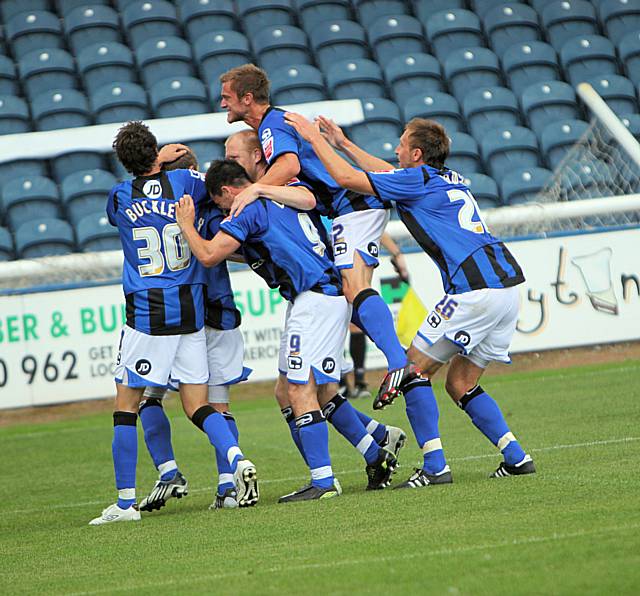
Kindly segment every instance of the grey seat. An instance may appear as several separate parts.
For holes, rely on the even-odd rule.
[[[72,223],[77,224],[83,216],[100,211],[104,212],[108,195],[111,189],[117,182],[116,178],[108,171],[96,169],[77,171],[67,176],[62,182],[61,189],[62,201]]]
[[[78,67],[87,90],[91,95],[104,86],[115,82],[124,83],[132,83],[138,80],[133,55],[130,49],[124,45],[116,42],[93,44],[83,49],[77,57]]]
[[[248,39],[241,33],[234,31],[213,31],[198,38],[193,47],[194,52],[203,79],[209,86],[214,84],[220,88],[219,76],[231,68],[253,61]]]
[[[80,127],[92,124],[93,120],[91,111],[86,96],[82,93],[73,89],[47,91],[37,96],[31,105],[33,116],[37,129],[41,131]]]
[[[508,172],[521,167],[538,167],[541,163],[537,139],[534,133],[529,129],[518,126],[513,126],[494,130],[486,134],[481,141],[481,149],[484,161],[491,175],[496,181],[500,181]]]
[[[32,100],[41,93],[54,89],[73,89],[77,87],[77,80],[73,56],[64,50],[55,49],[36,50],[25,55],[19,62],[19,69],[22,82],[28,96]]]
[[[469,129],[476,139],[482,138],[484,134],[496,128],[508,126],[514,126],[520,124],[520,114],[516,97],[511,90],[503,87],[479,87],[468,92],[463,102],[463,113],[466,119]]]
[[[433,56],[422,53],[399,54],[388,63],[384,70],[385,78],[396,102],[404,101],[408,97],[414,94],[430,92],[443,92],[443,79],[439,61]]]
[[[70,46],[76,55],[84,48],[95,43],[121,42],[122,40],[118,15],[111,7],[98,4],[89,4],[75,8],[64,15],[64,27]]]
[[[11,46],[14,57],[19,60],[32,51],[44,49],[63,48],[63,38],[61,25],[58,17],[50,12],[38,10],[17,13],[6,22],[6,36]]]
[[[0,135],[11,134],[17,134],[31,131],[32,127],[27,103],[22,98],[9,95],[0,95]]]
[[[393,15],[391,16],[384,16],[373,22],[369,29],[368,34],[370,44],[373,48],[377,61],[383,68],[400,53],[414,52],[419,53],[424,51],[424,35],[421,24],[416,18],[406,15]]]
[[[376,62],[366,59],[341,60],[330,67],[326,75],[327,83],[334,99],[341,99],[369,97],[384,97],[386,93],[381,69]]]
[[[447,133],[459,131],[463,130],[463,117],[457,100],[449,94],[435,92],[412,97],[405,102],[402,107],[405,122],[417,117],[432,119],[440,123],[446,129]]]
[[[176,77],[161,80],[152,87],[149,94],[151,102],[155,115],[160,118],[202,114],[210,112],[209,102],[206,88],[200,80],[193,77]]]
[[[76,235],[78,240],[78,244],[82,252],[94,252],[108,250],[119,250],[121,246],[118,230],[110,224],[103,208],[102,210],[86,215],[79,220],[75,225]]]
[[[140,45],[136,52],[136,59],[146,87],[150,88],[156,83],[166,78],[175,77],[193,76],[195,74],[193,66],[194,62],[190,44],[181,38],[169,36],[164,36],[147,40]]]
[[[164,0],[138,0],[127,5],[122,14],[123,25],[133,48],[137,48],[144,42],[155,37],[180,36],[180,28],[176,10],[173,4]]]
[[[8,181],[2,188],[0,195],[3,210],[10,225],[14,230],[24,222],[45,217],[58,217],[60,212],[60,199],[57,187],[53,181],[41,176],[27,176]]]
[[[309,50],[307,36],[303,30],[290,25],[269,25],[260,29],[252,39],[254,51],[262,67],[269,72],[284,67],[294,64],[312,64],[312,59]]]
[[[179,14],[183,25],[187,33],[189,39],[193,42],[210,31],[225,30],[232,30],[237,28],[236,15],[235,9],[232,0],[211,0],[204,2],[201,0],[181,0],[179,4]]]
[[[452,132],[449,134],[450,142],[450,151],[449,156],[446,161],[446,166],[450,169],[464,175],[475,172],[479,174],[483,172],[482,162],[477,142],[471,135],[460,132]]]
[[[98,124],[125,122],[131,120],[144,120],[150,116],[146,92],[142,87],[134,83],[110,83],[100,88],[91,95],[91,103]]]
[[[69,254],[75,250],[75,244],[73,231],[69,223],[60,219],[48,218],[43,218],[26,222],[19,226],[15,234],[16,250],[19,258],[34,258],[46,256]]]
[[[361,25],[353,21],[338,19],[332,19],[318,23],[309,33],[310,42],[313,49],[315,59],[325,73],[336,62],[347,59],[369,58],[369,51],[365,31]]]
[[[506,50],[502,58],[503,69],[515,94],[520,95],[526,88],[535,83],[540,83],[560,79],[560,68],[555,50],[551,45],[540,41],[516,43]]]
[[[553,175],[550,170],[543,168],[520,168],[507,173],[504,177],[501,184],[502,194],[503,199],[506,204],[513,205],[525,203],[532,201],[547,184]]]
[[[451,52],[444,63],[444,73],[454,96],[461,102],[468,90],[481,86],[501,86],[501,72],[497,56],[490,49],[479,47],[460,49]]]

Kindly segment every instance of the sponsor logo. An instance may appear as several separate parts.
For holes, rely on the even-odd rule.
[[[431,327],[436,328],[442,321],[442,319],[439,314],[434,311],[432,311],[427,318],[427,321]]]
[[[270,129],[271,128],[265,128],[262,133],[261,138],[262,141],[264,141],[272,137],[272,133]]]
[[[471,338],[469,333],[465,331],[459,331],[455,334],[454,339],[454,341],[464,346],[466,346],[470,344]]]
[[[160,182],[157,180],[148,180],[144,185],[142,190],[144,194],[148,197],[152,199],[157,199],[161,197],[162,193],[162,188]]]
[[[322,368],[325,373],[329,374],[333,372],[334,372],[336,365],[335,360],[332,358],[328,357],[323,360],[322,364]]]
[[[347,251],[347,243],[345,242],[338,242],[334,244],[334,253],[336,256],[345,254]]]
[[[267,162],[269,162],[273,156],[274,148],[274,142],[273,137],[269,137],[267,140],[263,140],[262,143],[263,153]]]
[[[299,356],[290,355],[288,358],[288,368],[292,370],[300,370],[302,367],[302,358]]]
[[[369,254],[375,257],[378,257],[379,253],[378,245],[374,242],[370,242],[367,247]]]
[[[144,376],[150,373],[152,368],[151,363],[145,359],[141,359],[136,362],[134,367],[136,372],[140,375]]]
[[[259,259],[259,260],[254,262],[250,264],[251,269],[255,270],[254,271],[261,267],[265,262],[265,260],[263,259]]]

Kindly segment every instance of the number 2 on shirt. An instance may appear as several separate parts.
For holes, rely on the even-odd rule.
[[[446,192],[450,202],[463,201],[463,204],[458,212],[458,221],[461,228],[477,234],[482,234],[488,232],[487,226],[481,216],[479,208],[475,199],[469,190],[465,191],[458,189],[452,189]],[[473,220],[474,214],[478,214],[478,221]]]

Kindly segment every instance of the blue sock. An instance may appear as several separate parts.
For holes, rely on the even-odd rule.
[[[216,459],[219,477],[218,482],[218,493],[223,494],[228,488],[234,488],[233,473],[226,457],[217,449],[215,449]],[[226,422],[231,433],[238,443],[239,433],[235,419],[230,412],[224,412],[222,415]]]
[[[497,403],[478,385],[464,395],[460,401],[460,406],[468,415],[474,424],[502,453],[507,464],[514,465],[521,462],[526,454],[510,430]]]
[[[360,292],[353,301],[353,308],[358,314],[359,319],[362,324],[361,328],[375,344],[385,355],[390,370],[404,367],[408,361],[405,351],[399,341],[396,333],[392,314],[384,301],[375,290],[369,288]]]
[[[155,466],[160,472],[160,480],[168,480],[174,476],[178,470],[171,442],[171,429],[169,421],[163,408],[161,400],[154,398],[149,398],[140,406],[139,417],[143,427],[145,443]]]
[[[415,378],[403,387],[406,405],[406,412],[419,446],[423,452],[423,469],[429,474],[438,474],[445,469],[446,463],[440,439],[438,426],[439,418],[439,411],[433,390],[429,379]]]
[[[342,395],[337,394],[321,408],[325,417],[336,429],[343,436],[362,454],[368,464],[372,464],[377,461],[380,447],[368,432],[358,416],[357,412],[349,402]]]
[[[199,428],[205,432],[214,448],[222,453],[226,458],[230,466],[232,474],[236,471],[238,460],[243,458],[242,453],[224,417],[213,409],[213,407],[207,404],[199,408],[192,416],[192,422]]]
[[[365,427],[368,433],[372,435],[375,441],[380,445],[385,438],[387,430],[385,425],[373,419],[366,414],[354,408],[357,415]]]
[[[113,415],[114,423],[114,431],[112,447],[116,486],[118,493],[118,499],[117,503],[120,508],[126,509],[135,503],[136,470],[137,460],[137,414],[128,412],[115,411]]]
[[[306,464],[308,465],[307,459],[304,450],[300,437],[299,430],[296,424],[295,417],[291,406],[284,408],[281,411],[289,428],[291,435],[293,441],[301,455]]]
[[[334,480],[329,453],[328,440],[328,426],[321,411],[314,410],[296,418],[296,423],[299,430],[300,437],[311,473],[311,480],[313,485],[320,488],[330,488],[333,484]]]

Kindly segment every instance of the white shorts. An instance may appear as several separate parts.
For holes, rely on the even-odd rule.
[[[209,378],[206,348],[206,341],[204,328],[194,333],[181,335],[157,336],[145,334],[125,325],[122,330],[115,371],[115,382],[131,387],[159,386],[164,388],[170,384],[176,386],[180,383],[193,384],[206,384]]]
[[[519,308],[519,291],[517,287],[496,289],[480,289],[461,294],[446,295],[434,308],[425,319],[412,343],[418,350],[435,359],[444,362],[451,356],[438,356],[439,349],[432,347],[442,336],[457,346],[457,351],[467,357],[475,364],[484,369],[492,361],[511,363],[508,350],[517,324]]]
[[[333,297],[310,291],[297,295],[293,303],[289,303],[286,314],[284,332],[281,338],[278,366],[280,373],[286,375],[288,381],[297,384],[306,384],[312,371],[317,385],[339,382],[342,365],[344,345],[349,321],[349,306],[344,296]]]
[[[345,269],[352,268],[354,263],[354,254],[356,249],[367,266],[377,267],[379,263],[378,259],[380,248],[380,239],[389,220],[390,214],[388,209],[370,209],[363,211],[357,211],[336,217],[332,223],[331,237],[333,246],[334,260],[338,269]]]
[[[246,380],[252,371],[251,369],[244,367],[244,345],[243,336],[240,328],[228,330],[219,330],[206,326],[205,330],[209,376],[208,386],[229,385]]]

